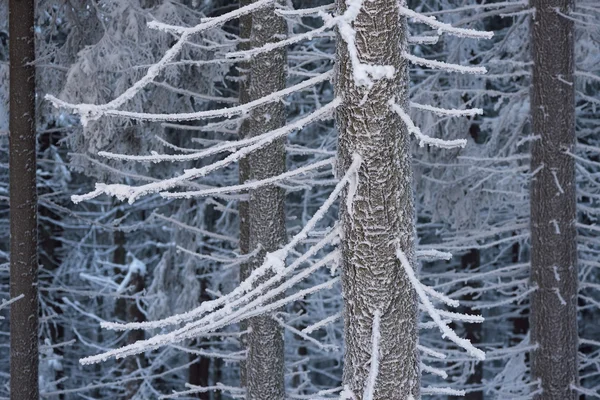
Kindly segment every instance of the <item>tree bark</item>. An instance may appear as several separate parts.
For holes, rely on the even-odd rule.
[[[356,45],[360,61],[366,64],[394,66],[394,77],[374,81],[373,87],[358,86],[353,77],[352,66],[346,42],[338,35],[337,50],[336,93],[342,100],[336,116],[339,131],[338,154],[338,170],[341,175],[347,170],[355,153],[363,159],[358,175],[358,185],[354,198],[352,216],[348,211],[345,200],[341,200],[340,213],[342,233],[342,282],[344,302],[345,348],[343,382],[354,394],[358,400],[362,399],[370,368],[372,323],[376,311],[381,312],[379,368],[373,400],[403,400],[420,398],[420,372],[417,348],[417,302],[416,295],[396,256],[397,245],[415,267],[414,239],[415,231],[415,216],[412,183],[412,171],[408,129],[390,109],[389,100],[394,99],[398,105],[406,109],[408,102],[408,66],[401,53],[407,48],[407,20],[399,14],[399,5],[406,5],[406,1],[388,0],[364,1],[352,28],[356,31]],[[346,10],[346,0],[336,0],[339,14]]]
[[[9,161],[10,187],[10,297],[25,296],[11,305],[10,320],[10,338],[11,400],[30,400],[39,398],[38,373],[39,360],[38,347],[38,253],[36,167],[35,68],[33,64],[35,57],[34,22],[35,2],[31,0],[9,0],[10,70],[10,112],[9,123],[10,157]]]
[[[284,377],[284,351],[282,327],[268,315],[263,315],[249,319],[248,324],[250,331],[247,336],[248,348],[246,363],[247,395],[246,400],[283,400],[285,396]],[[285,195],[284,190],[276,186],[271,186],[250,191],[248,204],[249,240],[249,247],[251,251],[260,247],[259,254],[248,263],[251,269],[258,267],[264,260],[266,253],[279,249],[286,241],[284,206]],[[251,62],[250,71],[249,100],[255,100],[285,88],[287,59],[285,49],[280,49],[255,56]],[[283,138],[248,156],[249,179],[259,180],[278,175],[285,171],[285,143]],[[287,33],[287,26],[284,19],[275,14],[273,6],[255,12],[252,17],[252,25],[250,43],[253,48],[261,46],[269,42],[278,41]],[[283,126],[286,120],[284,104],[279,101],[255,109],[251,114],[249,120],[249,135],[254,136]]]
[[[531,355],[532,378],[541,380],[542,394],[535,395],[534,399],[555,400],[574,400],[578,397],[571,385],[578,385],[578,344],[577,311],[578,277],[576,235],[576,192],[574,160],[566,151],[573,153],[576,141],[573,74],[574,68],[574,22],[563,15],[570,15],[574,5],[574,0],[531,0],[531,6],[537,11],[531,25],[532,43],[533,77],[531,96],[532,131],[539,139],[533,142],[531,150],[531,170],[534,174],[531,184],[531,284],[538,287],[531,299],[531,341],[539,346]]]
[[[238,205],[239,215],[239,228],[240,230],[239,241],[240,255],[248,254],[250,245],[249,236],[249,216],[248,201],[244,200],[240,200]],[[239,86],[239,100],[240,104],[246,104],[249,100],[249,94],[250,74],[248,62],[241,62],[238,67],[240,77]],[[247,14],[239,17],[239,36],[241,41],[239,45],[239,50],[247,50],[251,47],[249,42],[251,33],[252,21],[252,14]],[[239,162],[239,181],[241,185],[246,182],[250,173],[250,169],[247,158],[242,158]],[[245,388],[247,384],[246,373],[246,360],[240,361],[240,386]],[[240,138],[245,138],[249,136],[249,121],[246,117],[240,125],[239,134]],[[249,264],[245,262],[240,265],[240,282],[243,282],[249,275]],[[247,335],[243,334],[240,337],[240,345],[242,349],[247,349]],[[240,331],[246,331],[248,327],[248,322],[244,320],[240,325]],[[240,0],[240,8],[252,3],[250,0]]]

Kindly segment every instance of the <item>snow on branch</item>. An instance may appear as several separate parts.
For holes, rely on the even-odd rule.
[[[374,312],[372,328],[371,349],[370,369],[366,385],[363,396],[363,400],[373,400],[376,381],[379,370],[379,343],[381,338],[380,329],[381,312],[378,310]]]
[[[446,140],[433,138],[422,133],[420,129],[415,125],[409,115],[397,104],[396,104],[392,98],[389,103],[392,110],[398,114],[407,127],[410,133],[414,134],[419,141],[419,146],[424,146],[425,144],[436,147],[449,149],[459,147],[465,147],[467,143],[466,139]]]
[[[2,310],[4,308],[8,307],[13,303],[24,298],[25,297],[24,294],[21,294],[8,300],[3,300],[0,304],[0,310]],[[1,316],[0,315],[0,320],[2,320],[5,318]]]
[[[171,33],[177,30],[181,35],[174,45],[166,52],[160,60],[149,68],[144,76],[115,99],[105,104],[100,105],[88,104],[75,104],[62,101],[54,96],[47,94],[44,98],[49,101],[56,107],[60,107],[68,109],[80,115],[82,124],[85,126],[89,120],[96,120],[105,115],[108,110],[115,110],[130,100],[138,93],[148,85],[154,81],[158,76],[181,51],[190,38],[196,34],[222,25],[231,20],[269,6],[275,0],[259,0],[248,5],[224,14],[218,17],[206,19],[202,22],[194,27],[180,28],[158,22],[151,22],[147,25],[151,28],[165,31]]]
[[[483,110],[478,108],[462,110],[458,109],[447,109],[435,107],[429,105],[425,105],[412,102],[410,102],[410,107],[426,111],[429,111],[442,116],[449,116],[456,117],[463,116],[472,117],[478,115],[483,115]]]
[[[341,318],[342,314],[341,312],[337,312],[339,313],[334,314],[303,329],[302,329],[301,333],[309,334],[319,329],[332,323],[338,319]]]
[[[177,154],[173,155],[167,154],[155,154],[138,156],[112,153],[103,151],[98,153],[101,156],[116,160],[120,160],[142,162],[151,162],[156,163],[165,161],[178,162],[198,160],[210,156],[224,152],[233,151],[252,144],[267,138],[272,135],[283,135],[303,128],[309,124],[329,117],[334,109],[340,104],[340,99],[334,99],[333,101],[309,114],[276,130],[268,132],[249,138],[236,141],[228,141],[211,147],[206,149],[189,154]]]
[[[417,250],[416,253],[417,258],[423,260],[428,261],[441,260],[445,260],[447,261],[452,259],[452,254],[448,252],[444,252],[432,249],[425,250]]]
[[[422,15],[408,8],[400,6],[400,13],[408,18],[412,18],[417,21],[428,25],[438,31],[438,34],[446,33],[463,38],[490,39],[494,36],[493,32],[489,32],[479,31],[471,29],[457,28],[445,23],[439,21],[434,17]]]
[[[429,68],[443,70],[451,72],[458,72],[464,74],[483,74],[487,73],[487,69],[484,67],[473,67],[433,60],[431,60],[415,56],[409,53],[405,52],[403,55],[407,60],[416,65],[421,65]]]
[[[197,191],[182,192],[174,193],[161,193],[162,198],[183,198],[202,197],[226,193],[237,192],[247,190],[254,190],[260,187],[273,185],[279,182],[282,182],[292,177],[307,174],[310,170],[319,169],[328,166],[334,166],[335,162],[335,158],[330,158],[290,171],[288,171],[279,175],[262,180],[256,181],[249,181],[239,185],[232,185],[223,187],[213,188]]]
[[[247,114],[253,109],[263,105],[279,101],[284,97],[330,79],[333,73],[331,70],[315,77],[308,79],[288,88],[281,90],[247,103],[232,107],[228,107],[214,110],[210,110],[187,113],[174,113],[170,114],[150,113],[123,111],[115,109],[106,109],[102,111],[102,115],[107,116],[113,116],[141,120],[160,122],[168,121],[173,122],[192,121],[213,118],[228,118],[234,116]],[[58,107],[69,108],[69,103],[57,99],[53,103]]]
[[[442,319],[442,313],[433,306],[426,293],[421,283],[416,276],[405,254],[398,247],[397,252],[397,256],[401,263],[421,302],[427,313],[440,330],[443,338],[447,338],[463,349],[466,350],[469,355],[479,360],[485,360],[485,353],[481,350],[474,347],[468,339],[460,338]],[[446,314],[452,314],[456,316],[461,315],[467,318],[474,317],[463,314],[453,313],[443,313]]]
[[[120,184],[109,184],[97,183],[95,191],[82,195],[75,195],[71,197],[72,201],[76,203],[86,200],[92,199],[102,194],[113,196],[122,201],[127,199],[130,204],[134,202],[140,197],[148,194],[166,191],[193,180],[204,176],[209,173],[224,167],[241,159],[251,153],[270,144],[275,140],[286,135],[289,131],[286,126],[272,131],[257,142],[241,149],[221,160],[203,167],[185,170],[183,174],[175,177],[156,182],[152,182],[141,186],[136,187]],[[332,107],[338,106],[341,100],[337,99],[329,104],[333,103]]]
[[[339,281],[337,277],[303,290],[269,304],[269,302],[280,296],[320,268],[332,262],[339,263],[339,251],[333,251],[316,263],[287,280],[283,279],[292,273],[327,244],[338,238],[338,230],[334,229],[287,268],[285,266],[285,260],[292,248],[308,237],[309,232],[313,230],[319,220],[323,218],[326,212],[333,204],[349,181],[350,175],[355,174],[361,163],[361,158],[355,154],[353,162],[329,197],[298,234],[294,236],[286,246],[275,252],[266,255],[262,265],[253,271],[248,278],[229,294],[215,300],[203,302],[200,307],[183,315],[178,315],[159,321],[126,324],[102,323],[101,327],[120,330],[135,328],[152,329],[187,321],[208,312],[205,316],[176,330],[96,355],[79,360],[81,364],[90,364],[100,362],[112,357],[120,358],[141,353],[145,351],[206,334],[252,317],[273,311],[288,303],[302,298],[317,291],[330,288]],[[273,270],[276,275],[254,287],[254,283],[269,270]],[[268,291],[267,288],[281,281],[284,281]]]
[[[421,395],[438,395],[457,396],[461,397],[466,395],[466,391],[462,390],[458,390],[450,388],[444,387],[434,387],[428,386],[430,387],[421,388]]]

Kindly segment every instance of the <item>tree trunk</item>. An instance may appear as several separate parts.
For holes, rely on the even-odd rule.
[[[479,268],[481,265],[480,249],[470,249],[468,253],[464,254],[461,258],[461,272],[471,272]],[[480,344],[483,336],[482,324],[472,323],[464,323],[465,333],[465,338],[475,345]],[[467,380],[466,384],[470,386],[481,386],[483,377],[483,362],[479,361],[473,361],[473,371]],[[483,400],[484,396],[483,389],[477,389],[479,390],[467,392],[464,397],[465,400]],[[475,300],[473,292],[465,295],[460,299],[469,303]],[[474,282],[469,284],[474,288],[481,288],[480,282]],[[458,312],[469,313],[468,307],[464,307]]]
[[[574,68],[574,22],[562,15],[569,15],[573,8],[574,0],[531,0],[531,6],[537,11],[531,26],[532,39],[533,81],[531,96],[532,130],[539,139],[533,142],[531,152],[531,170],[534,174],[531,184],[531,284],[538,287],[531,299],[531,341],[540,347],[531,354],[532,379],[541,379],[542,394],[535,395],[534,399],[555,400],[577,399],[577,395],[570,385],[578,385],[578,344],[577,311],[578,277],[576,235],[576,194],[574,160],[566,151],[573,153],[576,141],[573,74]]]
[[[240,231],[239,240],[240,255],[248,254],[250,245],[249,238],[249,216],[248,201],[242,199],[238,204],[239,216],[239,227]],[[239,86],[239,100],[240,104],[246,104],[249,100],[249,92],[250,74],[248,62],[241,62],[238,67],[240,77]],[[248,50],[250,46],[249,42],[251,33],[252,21],[252,14],[247,14],[239,17],[239,36],[241,40],[239,46],[239,50]],[[248,179],[250,171],[247,158],[242,158],[239,162],[239,181],[241,185]],[[245,388],[247,384],[246,373],[246,360],[240,361],[240,387]],[[240,125],[239,134],[240,139],[245,138],[249,136],[249,119],[245,118]],[[240,266],[240,282],[243,282],[249,275],[249,264],[244,262]],[[240,345],[243,349],[247,349],[247,336],[243,333],[240,339]],[[245,319],[240,325],[240,331],[246,331],[248,327],[248,323]],[[251,0],[240,0],[240,8],[250,4]]]
[[[39,360],[38,349],[38,280],[36,167],[35,68],[33,64],[35,59],[34,22],[35,2],[31,0],[9,0],[10,68],[10,158],[9,162],[10,186],[10,294],[11,298],[23,295],[22,299],[11,304],[10,321],[10,358],[11,380],[10,384],[11,400],[30,400],[39,398],[38,373]]]
[[[354,79],[351,60],[346,42],[338,35],[337,46],[337,69],[336,90],[342,101],[336,116],[339,131],[338,154],[340,175],[347,170],[355,153],[362,158],[351,216],[342,198],[340,209],[342,236],[342,282],[344,301],[345,347],[343,382],[354,394],[358,400],[362,399],[370,368],[372,325],[375,312],[381,311],[379,368],[373,400],[403,400],[420,398],[420,372],[417,348],[417,299],[414,291],[396,256],[397,245],[415,267],[414,243],[415,219],[408,129],[390,109],[389,100],[393,99],[406,110],[409,79],[407,62],[402,57],[402,51],[407,49],[407,20],[399,15],[399,5],[406,5],[406,1],[388,0],[364,1],[354,24],[358,57],[362,63],[393,66],[395,70],[393,77],[374,81],[373,87],[358,86]],[[346,0],[337,0],[338,13],[346,11]]]
[[[248,322],[249,332],[247,336],[248,346],[246,365],[247,394],[246,400],[283,400],[285,396],[284,377],[284,349],[282,328],[269,314],[251,318]],[[260,253],[249,262],[250,268],[256,268],[262,263],[267,252],[275,251],[285,243],[286,237],[284,207],[285,191],[275,185],[250,191],[248,204],[249,240],[249,249],[253,250],[260,246]],[[250,73],[249,100],[255,100],[285,88],[287,59],[284,48],[255,56],[251,62]],[[285,171],[285,141],[281,139],[260,150],[255,152],[248,157],[248,179],[259,180],[278,175]],[[252,18],[251,47],[259,47],[269,42],[278,41],[288,32],[285,20],[274,13],[274,6],[254,12]],[[254,136],[283,126],[286,120],[284,104],[279,101],[255,109],[250,115],[249,124],[249,135]]]

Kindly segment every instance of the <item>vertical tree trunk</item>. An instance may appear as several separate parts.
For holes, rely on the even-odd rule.
[[[211,369],[211,364],[215,364],[215,359],[212,360],[205,356],[200,356],[200,359],[193,363],[189,368],[189,383],[196,386],[209,386],[209,380]],[[209,231],[214,231],[217,215],[213,205],[204,203],[203,220],[203,228]],[[200,293],[199,304],[211,300],[206,291],[209,284],[209,280],[203,277],[200,281]],[[192,341],[191,346],[201,348],[210,339],[200,338]],[[200,392],[195,395],[196,398],[203,400],[209,400],[211,392]],[[194,354],[189,354],[190,361],[199,357]],[[210,248],[202,248],[201,252],[210,253]],[[209,243],[209,238],[204,236],[203,243]]]
[[[127,307],[127,322],[145,322],[145,316],[139,308],[135,299],[130,299],[126,301]],[[127,375],[135,372],[140,366],[145,367],[147,363],[143,353],[136,356],[128,357],[125,362]],[[129,286],[134,288],[131,292],[131,295],[141,293],[145,288],[145,280],[144,276],[133,272]],[[126,383],[126,399],[132,399],[136,398],[141,382],[139,379]],[[132,344],[138,341],[144,340],[145,336],[145,330],[130,330],[127,335],[127,344]]]
[[[398,6],[407,2],[394,0],[365,0],[353,25],[356,35],[356,45],[360,61],[365,64],[394,66],[394,77],[374,81],[373,87],[358,86],[353,77],[352,66],[346,42],[338,36],[337,44],[337,69],[336,92],[342,99],[342,105],[337,109],[339,174],[343,174],[348,168],[355,152],[362,157],[352,215],[348,212],[345,201],[341,201],[340,212],[342,235],[342,280],[344,301],[345,349],[343,381],[359,400],[363,399],[363,394],[370,368],[372,323],[376,311],[381,312],[379,369],[373,400],[404,400],[420,398],[420,372],[417,348],[417,302],[415,293],[396,256],[397,245],[414,265],[415,213],[412,186],[412,171],[408,129],[391,110],[388,101],[394,98],[397,104],[406,109],[409,79],[407,62],[401,56],[406,47],[408,33],[406,19],[400,16]],[[346,0],[337,0],[338,13],[346,11]]]
[[[249,319],[248,326],[250,330],[247,336],[248,346],[246,365],[247,394],[246,400],[283,400],[285,396],[284,377],[284,352],[282,327],[267,314]],[[266,252],[271,252],[280,248],[286,240],[284,205],[285,195],[284,190],[276,186],[272,186],[250,191],[248,204],[249,240],[249,249],[253,250],[260,246],[260,252],[249,264],[252,269],[263,263]],[[249,100],[255,100],[285,88],[287,59],[284,48],[255,56],[251,62],[250,73]],[[277,140],[265,148],[255,152],[248,157],[249,172],[247,178],[254,180],[259,180],[278,175],[285,171],[285,140]],[[258,47],[270,42],[280,40],[287,32],[287,26],[283,18],[275,14],[273,7],[254,12],[252,17],[251,46]],[[254,136],[283,126],[286,120],[284,104],[279,101],[257,108],[251,113],[249,123],[249,135]]]
[[[34,0],[9,0],[10,68],[10,158],[9,162],[10,186],[10,297],[24,296],[11,305],[10,320],[10,338],[11,400],[30,400],[39,398],[38,375],[38,287],[37,220],[35,104],[35,67],[34,20],[35,4]]]
[[[239,202],[239,220],[240,228],[239,242],[240,254],[248,254],[250,245],[249,238],[249,216],[248,201],[244,200]],[[246,104],[249,100],[249,90],[250,78],[249,63],[245,62],[241,62],[238,67],[240,77],[239,86],[239,100],[240,104]],[[247,50],[250,46],[249,42],[251,33],[252,21],[252,14],[247,14],[239,17],[239,36],[241,41],[239,45],[239,50]],[[241,185],[248,179],[250,171],[247,158],[242,158],[239,162],[239,181]],[[246,360],[240,361],[240,386],[245,388],[247,384],[246,373]],[[249,134],[249,120],[247,118],[241,123],[239,133],[240,138],[246,138]],[[242,263],[240,266],[240,282],[244,281],[249,275],[249,263]],[[243,333],[240,339],[240,344],[243,349],[247,349],[247,336]],[[248,326],[247,321],[243,321],[240,325],[241,332],[247,330]],[[251,0],[240,0],[240,8],[250,4]]]
[[[480,249],[470,249],[469,252],[461,257],[461,270],[463,273],[472,271],[479,268],[481,265]],[[483,336],[482,324],[471,323],[465,325],[465,338],[475,345],[480,344]],[[473,372],[469,377],[466,383],[468,385],[478,386],[482,384],[483,374],[483,363],[480,361],[474,361]],[[465,400],[484,400],[484,390],[480,389],[475,391],[467,392],[464,397]],[[463,301],[470,302],[476,299],[472,292],[462,297]],[[469,285],[475,288],[480,288],[481,284],[474,282]],[[468,307],[465,307],[458,312],[469,313]]]
[[[571,386],[578,383],[578,364],[577,357],[578,345],[577,312],[578,277],[576,235],[576,194],[574,160],[566,151],[574,152],[576,142],[573,74],[574,68],[574,22],[563,15],[570,15],[574,5],[574,0],[532,0],[531,5],[536,11],[531,27],[532,37],[533,82],[531,96],[531,106],[533,134],[539,137],[532,145],[531,171],[536,171],[531,183],[531,284],[538,287],[531,299],[531,340],[540,347],[531,354],[532,379],[540,379],[543,393],[535,396],[536,399],[553,400],[575,400],[578,396]]]

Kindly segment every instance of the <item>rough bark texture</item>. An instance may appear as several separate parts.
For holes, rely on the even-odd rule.
[[[285,396],[284,379],[284,349],[282,327],[267,314],[249,319],[248,348],[246,364],[247,393],[245,397],[249,400],[283,400]],[[249,193],[248,211],[249,231],[249,249],[253,250],[260,246],[260,252],[249,264],[252,269],[263,263],[266,252],[276,251],[284,244],[286,237],[284,206],[284,191],[276,186],[255,189]],[[249,95],[251,101],[285,88],[287,60],[284,49],[256,56],[251,60]],[[248,179],[259,180],[278,175],[285,171],[285,153],[284,140],[278,140],[262,150],[257,151],[248,157]],[[285,21],[274,13],[274,8],[267,8],[253,13],[250,45],[257,48],[268,42],[280,40],[288,32]],[[286,123],[284,103],[278,102],[257,108],[251,113],[249,121],[249,135],[254,136],[281,127]]]
[[[35,59],[34,28],[35,1],[31,0],[9,0],[10,67],[10,158],[9,162],[10,186],[10,297],[25,296],[11,305],[10,316],[10,360],[11,380],[10,384],[11,400],[30,400],[39,398],[38,375],[38,282],[36,160],[35,107],[35,68],[32,64]]]
[[[248,201],[239,201],[239,223],[240,233],[239,240],[240,254],[249,254],[249,226]],[[241,62],[238,66],[239,76],[244,78],[239,81],[239,100],[240,104],[246,104],[249,100],[249,88],[250,78],[249,63],[245,62]],[[247,14],[239,18],[239,36],[241,40],[239,46],[239,50],[247,50],[250,46],[250,39],[252,23],[252,14]],[[247,181],[250,172],[247,158],[242,158],[239,162],[239,182],[242,184]],[[240,361],[240,386],[245,388],[247,383],[246,374],[246,360]],[[245,119],[240,125],[239,134],[240,138],[245,138],[249,136],[249,120]],[[249,266],[247,262],[240,265],[240,282],[244,281],[249,275]],[[240,344],[243,349],[247,349],[247,336],[243,334],[240,338]],[[241,332],[247,330],[248,326],[247,321],[243,321],[240,325]],[[250,0],[240,0],[240,8],[252,3]]]
[[[398,4],[406,5],[404,1],[390,0],[373,0],[363,2],[360,13],[353,25],[356,32],[356,44],[361,62],[377,65],[390,65],[395,67],[394,78],[376,81],[371,89],[356,86],[346,43],[338,36],[336,88],[337,95],[342,97],[342,105],[337,109],[339,174],[343,174],[351,163],[353,153],[358,153],[363,159],[358,175],[358,187],[354,199],[352,216],[348,212],[344,199],[340,204],[342,235],[342,280],[344,301],[345,349],[343,381],[353,392],[357,399],[362,399],[369,371],[372,325],[375,310],[381,312],[380,366],[375,387],[374,400],[407,400],[411,395],[418,400],[420,383],[419,358],[417,350],[417,302],[415,293],[395,254],[398,245],[414,264],[414,241],[415,221],[409,134],[403,123],[390,109],[388,102],[392,98],[406,110],[409,76],[406,62],[400,54],[406,48],[407,32],[406,19],[399,16]],[[345,0],[337,0],[338,12],[343,13],[346,7]]]
[[[569,15],[573,8],[573,0],[532,0],[530,5],[537,10],[531,27],[532,37],[533,82],[531,100],[533,134],[540,138],[532,144],[531,170],[536,172],[531,183],[531,283],[539,288],[531,297],[531,340],[540,347],[531,353],[531,368],[533,379],[540,379],[543,391],[534,399],[555,400],[577,399],[577,395],[569,386],[578,383],[578,361],[577,299],[578,281],[576,235],[576,195],[574,159],[565,152],[573,152],[576,141],[574,123],[575,117],[573,75],[574,67],[574,22],[558,14]]]

